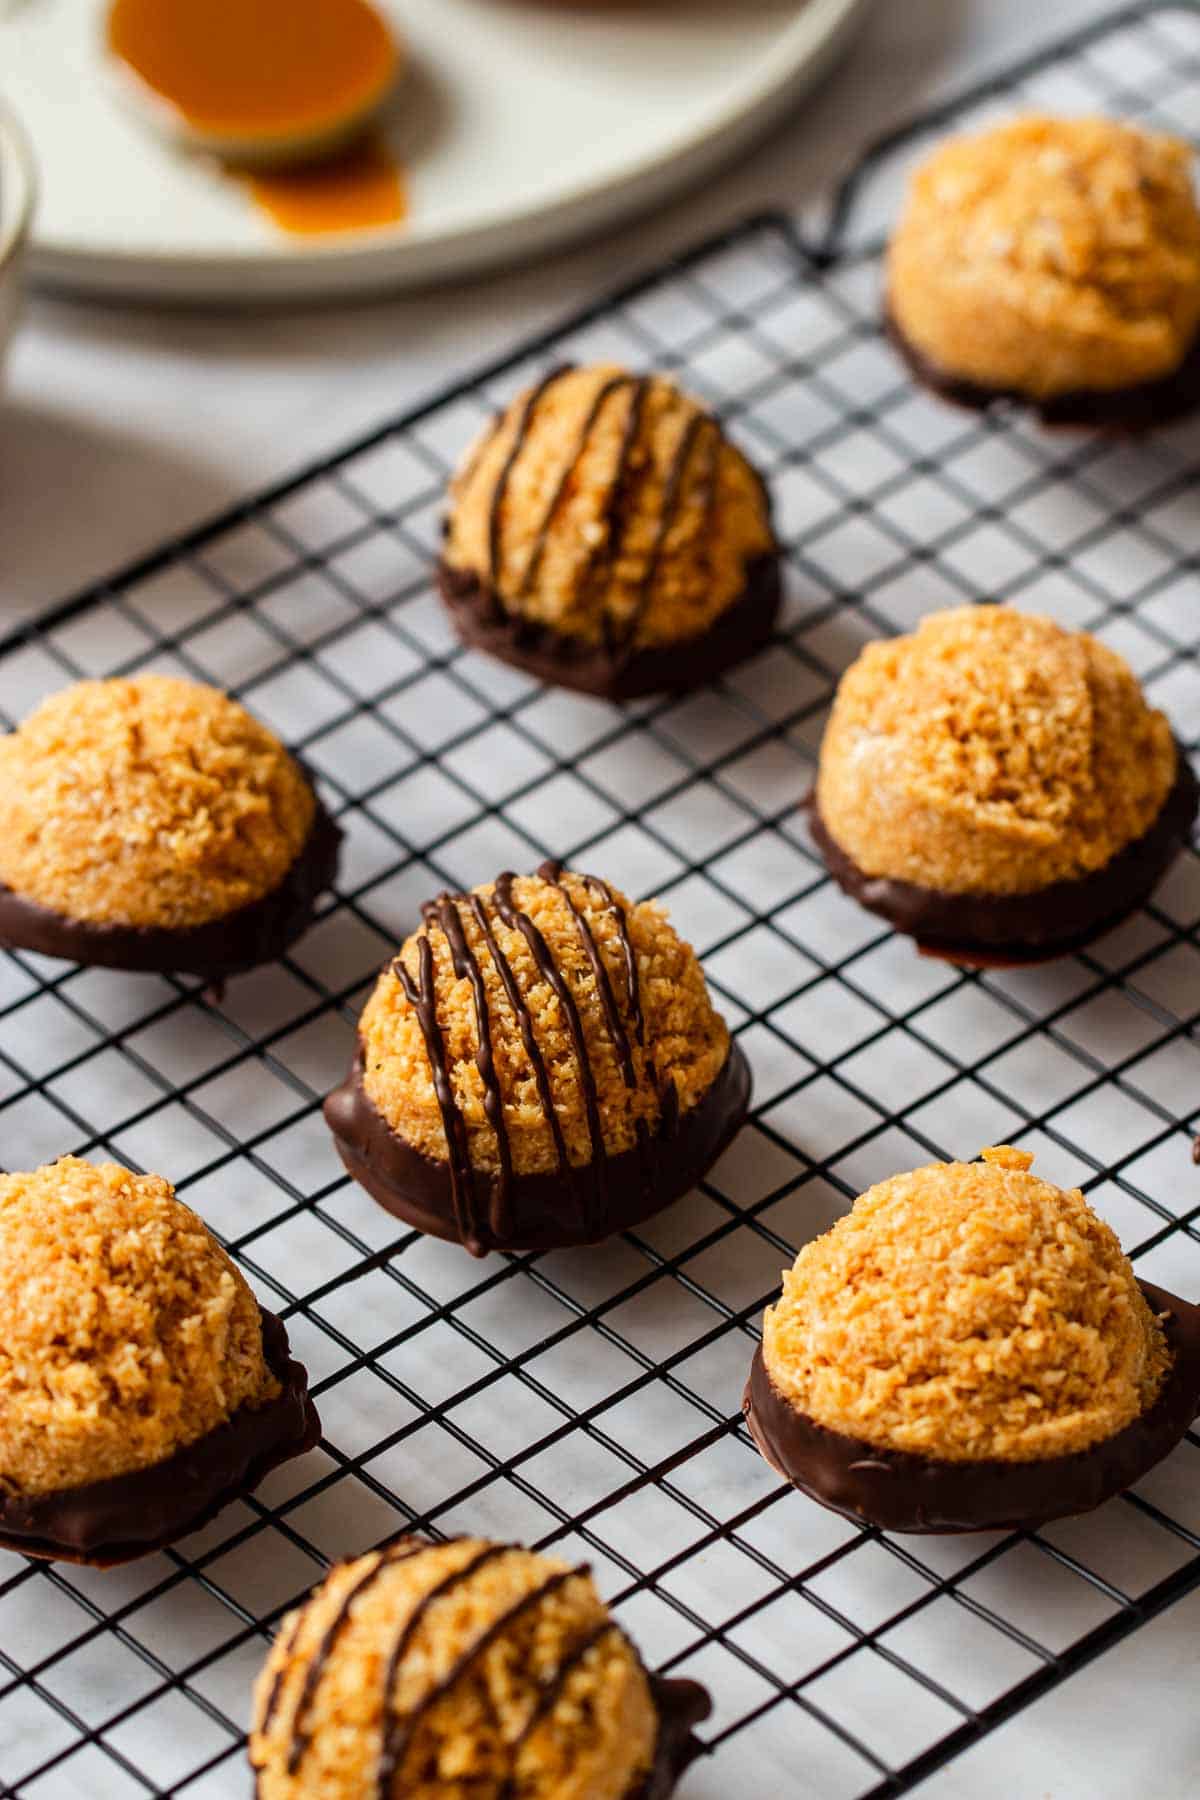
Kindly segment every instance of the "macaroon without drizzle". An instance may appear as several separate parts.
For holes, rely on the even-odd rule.
[[[321,1430],[301,1365],[289,1359],[287,1333],[279,1320],[259,1307],[242,1275],[198,1218],[160,1177],[69,1157],[31,1172],[0,1176],[0,1545],[30,1556],[108,1566],[148,1553],[197,1530],[233,1499],[252,1490],[275,1466],[313,1446]]]
[[[1093,1213],[1078,1190],[1061,1190],[1033,1176],[1030,1153],[1003,1147],[985,1150],[981,1164],[937,1164],[886,1180],[858,1198],[847,1217],[801,1250],[777,1304],[767,1311],[744,1402],[748,1426],[766,1460],[808,1496],[853,1519],[897,1532],[951,1532],[1026,1527],[1091,1509],[1138,1481],[1177,1444],[1200,1410],[1200,1309],[1137,1279],[1112,1230]]]
[[[914,634],[868,645],[841,680],[821,749],[809,823],[831,873],[847,893],[916,939],[921,950],[961,963],[1002,965],[1041,960],[1087,944],[1140,906],[1189,840],[1200,796],[1192,770],[1165,717],[1148,706],[1127,663],[1095,638],[1004,607],[982,605],[931,614]]]
[[[916,171],[887,259],[887,308],[890,333],[918,379],[946,398],[977,408],[1005,399],[1026,404],[1048,424],[1142,431],[1192,410],[1200,403],[1200,213],[1193,185],[1193,149],[1184,141],[1108,118],[1055,118],[1034,115],[943,143]]]
[[[699,962],[653,903],[633,904],[606,882],[547,863],[533,876],[504,875],[469,894],[442,894],[424,907],[424,923],[380,976],[360,1020],[357,1059],[346,1083],[326,1100],[325,1114],[348,1171],[387,1209],[424,1232],[463,1243],[476,1255],[492,1249],[539,1249],[598,1241],[661,1210],[699,1181],[741,1126],[749,1103],[749,1066],[710,1001]]]
[[[515,1546],[462,1537],[438,1545],[411,1538],[335,1567],[304,1604],[284,1620],[256,1688],[249,1751],[259,1800],[389,1800],[392,1795],[421,1795],[424,1800],[667,1800],[679,1775],[700,1749],[691,1729],[710,1712],[709,1696],[697,1683],[648,1676],[635,1648],[599,1598],[588,1570]]]
[[[454,480],[440,572],[443,595],[463,639],[544,680],[612,699],[700,685],[764,646],[774,627],[780,599],[779,565],[766,486],[714,417],[663,377],[601,366],[557,369],[513,402],[469,452]]]
[[[17,730],[0,739],[0,944],[110,968],[194,973],[215,981],[280,955],[309,926],[316,897],[334,880],[341,832],[328,816],[305,773],[270,731],[218,690],[172,677],[150,676],[81,682],[47,699]]]

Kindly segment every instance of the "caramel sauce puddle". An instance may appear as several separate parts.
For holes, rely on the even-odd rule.
[[[386,22],[367,0],[112,0],[107,19],[107,49],[135,78],[148,102],[174,123],[181,142],[218,155],[245,184],[257,205],[285,232],[304,235],[344,232],[397,223],[407,215],[404,175],[379,135],[364,130],[396,80],[401,55]]]

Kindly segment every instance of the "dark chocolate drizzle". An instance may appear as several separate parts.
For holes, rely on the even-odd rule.
[[[647,1078],[657,1093],[660,1109],[660,1130],[669,1135],[676,1129],[679,1118],[678,1091],[673,1080],[661,1081],[653,1055],[645,1042],[644,1017],[640,1000],[640,987],[636,958],[624,907],[606,882],[599,877],[584,875],[581,879],[590,892],[599,897],[615,921],[626,974],[627,1000],[637,1045],[643,1049]],[[646,1132],[645,1121],[639,1117],[639,1130]]]
[[[1026,1528],[1091,1510],[1137,1482],[1175,1447],[1200,1411],[1200,1308],[1143,1281],[1139,1284],[1153,1312],[1166,1315],[1165,1332],[1174,1360],[1160,1394],[1148,1410],[1114,1436],[1080,1452],[1038,1461],[948,1461],[889,1450],[826,1428],[793,1407],[771,1382],[760,1345],[755,1355],[743,1403],[747,1424],[765,1460],[784,1478],[819,1503],[857,1522],[896,1532],[945,1533]]]
[[[602,1208],[595,1199],[596,1172],[589,1164],[572,1169],[569,1182],[560,1170],[513,1175],[511,1237],[496,1245],[467,1244],[477,1255],[485,1249],[536,1250],[590,1243],[631,1228],[664,1209],[702,1179],[745,1121],[751,1076],[744,1056],[734,1041],[725,1063],[699,1101],[683,1112],[673,1082],[664,1083],[664,1111],[644,1155],[636,1146],[612,1154],[606,1166],[608,1201]],[[398,1134],[377,1109],[363,1085],[364,1066],[361,1046],[346,1080],[325,1101],[325,1116],[347,1170],[385,1209],[419,1231],[462,1243],[454,1222],[446,1160],[428,1157]],[[487,1218],[494,1172],[474,1170],[476,1217]]]
[[[357,1579],[344,1596],[314,1651],[306,1670],[291,1721],[291,1736],[286,1767],[290,1777],[297,1773],[311,1739],[307,1716],[315,1698],[321,1678],[343,1630],[348,1622],[355,1601],[366,1591],[394,1564],[424,1552],[429,1546],[419,1542],[403,1542],[381,1553],[377,1562]],[[286,1653],[263,1715],[261,1728],[264,1732],[269,1725],[286,1665]]]
[[[601,608],[599,649],[564,638],[521,613],[520,602],[529,595],[540,571],[553,525],[607,405],[616,395],[629,392],[629,402],[593,545],[584,555],[576,581],[576,600],[585,603],[619,565],[640,492],[658,476],[655,457],[647,450],[637,457],[653,376],[621,373],[600,382],[543,512],[511,607],[500,592],[504,504],[513,471],[531,433],[540,401],[550,386],[573,368],[570,364],[552,372],[521,401],[514,436],[489,498],[487,577],[440,564],[442,592],[465,637],[542,675],[554,659],[542,646],[558,642],[563,663],[581,665],[600,659],[597,679],[585,679],[581,667],[567,684],[624,698],[662,686],[692,686],[741,656],[752,654],[770,634],[778,604],[778,570],[770,580],[758,565],[776,563],[773,554],[747,566],[747,594],[753,591],[767,615],[765,621],[741,617],[742,601],[725,610],[739,614],[735,621],[722,617],[696,639],[656,648],[638,649],[637,636],[649,608],[667,540],[681,513],[688,471],[702,434],[710,439],[703,480],[701,544],[705,556],[717,495],[723,434],[717,419],[700,410],[687,416],[662,479],[663,491],[653,540],[626,619],[617,621],[606,594]],[[670,662],[678,650],[698,667],[690,682]],[[480,627],[470,631],[462,603],[469,598],[481,615]],[[478,454],[455,486],[459,492],[478,468]],[[771,496],[761,476],[756,476],[768,515]],[[506,638],[530,654],[508,654],[503,646]]]
[[[283,1691],[287,1670],[287,1662],[298,1637],[303,1621],[303,1609],[298,1609],[292,1617],[288,1630],[277,1640],[278,1662],[261,1715],[260,1729],[265,1732],[275,1716]]]
[[[528,914],[514,904],[512,886],[515,876],[510,870],[498,875],[493,887],[498,914],[509,929],[519,931],[526,941],[539,973],[552,989],[564,1010],[574,1050],[587,1123],[593,1165],[597,1171],[602,1199],[606,1197],[608,1159],[600,1116],[598,1089],[577,1004],[542,933]]]
[[[375,1787],[379,1800],[386,1800],[413,1736],[423,1718],[446,1697],[492,1643],[526,1613],[575,1576],[587,1572],[585,1568],[570,1568],[554,1573],[500,1614],[456,1660],[441,1680],[432,1685],[408,1713],[393,1713],[388,1705],[404,1657],[431,1602],[471,1578],[485,1564],[520,1547],[511,1545],[491,1545],[474,1556],[459,1570],[444,1578],[424,1595],[403,1627],[388,1662],[384,1682],[386,1724]]]
[[[432,1586],[419,1600],[401,1628],[388,1655],[383,1678],[384,1712],[383,1739],[373,1783],[374,1800],[387,1800],[422,1721],[475,1668],[488,1649],[527,1614],[572,1580],[589,1574],[588,1564],[581,1564],[553,1572],[501,1612],[406,1713],[389,1706],[405,1658],[432,1603],[467,1582],[487,1563],[522,1547],[510,1544],[487,1545]],[[511,1800],[516,1791],[516,1765],[521,1749],[558,1702],[569,1679],[592,1649],[612,1632],[620,1635],[645,1673],[658,1720],[654,1763],[644,1781],[638,1782],[625,1800],[667,1800],[681,1772],[703,1749],[691,1729],[712,1710],[708,1694],[697,1682],[663,1679],[647,1672],[635,1647],[617,1623],[607,1617],[573,1643],[542,1685],[528,1719],[506,1747],[511,1768],[500,1789],[500,1800]],[[442,1546],[406,1539],[387,1551],[348,1589],[313,1653],[293,1712],[286,1770],[293,1779],[298,1773],[311,1740],[305,1719],[357,1598],[397,1561],[417,1557]],[[286,1673],[287,1657],[304,1620],[301,1612],[292,1626],[257,1730],[264,1735],[276,1713]],[[256,1771],[256,1791],[261,1792],[262,1767]]]
[[[473,1574],[487,1563],[511,1551],[509,1545],[490,1545],[477,1552],[458,1568],[450,1572],[424,1593],[404,1623],[388,1657],[383,1678],[384,1730],[374,1789],[380,1800],[388,1800],[393,1780],[402,1757],[411,1716],[392,1712],[391,1699],[403,1659],[433,1602],[470,1579]]]
[[[518,599],[526,597],[534,584],[544,556],[552,527],[560,506],[586,452],[592,436],[607,403],[612,396],[635,385],[635,378],[628,374],[608,379],[599,389],[581,429],[574,451],[568,458],[540,523],[525,571],[516,591]]]
[[[573,1182],[573,1174],[564,1136],[554,1103],[547,1065],[536,1035],[533,1017],[511,966],[500,948],[481,896],[473,893],[470,897],[471,909],[479,925],[512,1010],[534,1075],[539,1097],[554,1146],[558,1171],[569,1187]]]
[[[627,620],[618,640],[620,659],[625,662],[633,655],[637,634],[653,597],[654,586],[668,537],[680,514],[685,490],[685,476],[700,435],[707,427],[710,433],[710,449],[705,480],[704,517],[709,517],[716,492],[721,440],[720,428],[707,414],[697,413],[691,417],[682,433],[666,475],[655,538]]]
[[[539,866],[538,874],[560,893],[576,925],[578,935],[593,971],[606,1027],[628,1092],[633,1095],[638,1084],[632,1043],[621,1015],[608,970],[586,916],[580,911],[564,882],[562,864],[552,859]],[[585,889],[598,898],[616,925],[626,977],[626,996],[637,1045],[644,1049],[644,1026],[635,954],[625,912],[606,883],[594,876],[580,877]],[[652,1056],[645,1055],[646,1078],[657,1094],[661,1118],[670,1122],[678,1118],[677,1094],[673,1080],[661,1084]],[[634,1135],[641,1165],[642,1188],[648,1187],[652,1163],[650,1133],[644,1116],[638,1111],[633,1118]]]
[[[884,331],[914,377],[923,385],[949,402],[980,412],[1005,403],[1026,408],[1046,427],[1100,430],[1125,435],[1137,435],[1188,416],[1200,407],[1200,334],[1194,339],[1177,369],[1160,379],[1117,389],[1076,390],[1041,399],[1017,389],[984,386],[941,367],[910,342],[888,308],[884,318]]]
[[[632,1107],[637,1085],[637,1077],[632,1045],[616,1000],[608,970],[586,917],[576,905],[568,889],[561,880],[561,864],[551,860],[540,867],[538,873],[558,890],[577,926],[577,933],[593,970],[605,1023]],[[651,1168],[650,1135],[644,1115],[635,1110],[632,1119],[634,1138],[639,1158],[639,1178],[643,1190],[648,1189]],[[634,956],[624,912],[613,904],[607,909],[617,921],[623,944],[623,958],[627,967]],[[652,1061],[646,1058],[646,1076],[657,1091],[659,1085]],[[659,1092],[660,1115],[669,1117],[669,1104],[664,1094]]]
[[[658,1722],[654,1754],[650,1770],[623,1800],[667,1800],[683,1771],[703,1749],[692,1733],[692,1727],[711,1712],[711,1697],[698,1683],[684,1680],[664,1680],[648,1672],[637,1649],[620,1625],[607,1618],[583,1635],[568,1652],[544,1684],[530,1716],[509,1747],[512,1769],[500,1791],[499,1800],[516,1800],[516,1765],[520,1750],[559,1701],[569,1679],[595,1647],[611,1634],[621,1638],[645,1676]]]
[[[427,930],[417,943],[418,972],[415,980],[399,957],[391,967],[420,1023],[446,1140],[456,1234],[473,1251],[507,1241],[513,1176],[512,1150],[491,1039],[491,1018],[484,973],[464,930],[459,904],[469,907],[511,1006],[534,1076],[561,1177],[570,1183],[574,1178],[546,1067],[527,1001],[500,945],[480,894],[443,894],[422,909]],[[436,925],[445,936],[456,977],[468,979],[472,989],[477,1043],[475,1059],[484,1087],[484,1108],[497,1140],[499,1173],[490,1194],[485,1218],[479,1214],[466,1122],[454,1091],[448,1054],[437,1013],[436,970],[430,933]],[[512,873],[504,873],[494,883],[495,910],[504,924],[524,938],[540,976],[551,986],[563,1007],[572,1039],[589,1128],[593,1160],[602,1166],[606,1160],[597,1086],[578,1005],[544,937],[532,919],[515,904]],[[546,864],[539,873],[560,891],[588,951],[628,1087],[637,1084],[632,1055],[603,960],[585,919],[556,875],[548,876]]]
[[[579,909],[562,879],[563,867],[558,860],[548,860],[538,867],[537,874],[560,894],[575,925],[577,934],[592,969],[607,1030],[617,1058],[625,1085],[629,1089],[636,1088],[637,1078],[631,1043],[619,1010],[608,971],[587,918]],[[621,915],[627,955],[632,954],[623,915]]]
[[[434,905],[423,910],[427,923],[438,922],[446,938],[455,974],[459,979],[466,978],[471,985],[475,1012],[477,1046],[475,1059],[484,1087],[484,1111],[496,1137],[500,1174],[494,1191],[489,1224],[493,1240],[505,1234],[512,1177],[512,1154],[504,1107],[503,1095],[496,1068],[491,1038],[491,1020],[485,980],[480,966],[464,930],[456,897],[444,893]]]
[[[749,1089],[748,1069],[735,1045],[707,1095],[683,1117],[674,1078],[661,1079],[646,1043],[637,962],[625,911],[608,885],[593,875],[575,878],[614,920],[620,951],[628,1019],[624,1018],[611,972],[587,915],[556,861],[547,861],[537,873],[561,898],[592,971],[598,1006],[627,1093],[633,1128],[633,1149],[609,1153],[605,1141],[597,1076],[578,1001],[542,932],[516,901],[511,871],[495,879],[490,905],[507,929],[525,940],[538,978],[554,992],[567,1024],[588,1129],[590,1160],[577,1167],[571,1163],[529,1002],[499,941],[482,894],[443,894],[423,908],[424,932],[416,941],[417,975],[397,956],[391,966],[422,1032],[447,1148],[445,1162],[426,1157],[391,1129],[365,1093],[361,1044],[349,1079],[325,1101],[325,1115],[347,1168],[383,1205],[422,1230],[463,1243],[471,1251],[596,1241],[659,1210],[705,1172],[744,1119]],[[464,905],[480,934],[516,1022],[555,1149],[555,1169],[548,1174],[516,1175],[491,1033],[493,1020],[483,968],[464,926]],[[470,983],[474,1000],[477,1066],[484,1086],[484,1110],[498,1141],[498,1172],[474,1168],[466,1120],[458,1100],[437,1007],[436,963],[431,935],[436,928],[445,935],[455,976]],[[645,1078],[655,1090],[660,1115],[654,1134],[636,1105],[639,1080],[635,1044],[641,1052]],[[614,1180],[624,1189],[614,1206]],[[444,1217],[448,1186],[450,1220]]]
[[[584,885],[602,904],[613,918],[617,928],[625,975],[626,1000],[633,1028],[635,1040],[639,1047],[645,1047],[644,1017],[640,997],[640,984],[636,959],[625,910],[608,883],[598,876],[584,874],[581,878]]]
[[[431,943],[427,933],[417,941],[418,977],[415,983],[400,957],[393,960],[392,969],[417,1017],[425,1043],[434,1088],[446,1140],[456,1227],[464,1242],[475,1240],[470,1204],[472,1165],[465,1121],[453,1090],[449,1062],[438,1018],[436,999],[436,974]]]
[[[232,1500],[253,1490],[274,1467],[312,1448],[320,1436],[320,1422],[308,1394],[306,1370],[290,1357],[286,1329],[276,1316],[260,1308],[264,1361],[280,1385],[280,1393],[259,1407],[243,1406],[207,1434],[156,1464],[79,1487],[32,1495],[0,1493],[0,1546],[37,1558],[113,1566],[162,1548],[206,1525]]]
[[[468,486],[474,477],[487,450],[497,437],[504,424],[505,415],[503,411],[497,411],[493,415],[487,427],[481,430],[472,449],[455,477],[455,487],[460,490]]]
[[[421,1029],[446,1142],[453,1236],[477,1254],[520,1238],[521,1228],[513,1216],[514,1191],[538,1191],[545,1177],[515,1178],[503,1096],[491,1042],[492,1021],[483,969],[465,931],[460,905],[469,909],[512,1009],[526,1051],[555,1148],[554,1178],[577,1222],[568,1240],[593,1241],[615,1227],[610,1226],[610,1163],[599,1105],[599,1087],[578,1000],[535,920],[516,904],[513,873],[505,872],[494,883],[492,904],[499,919],[527,945],[538,977],[552,987],[567,1023],[589,1132],[590,1161],[578,1170],[571,1165],[529,1003],[498,941],[482,895],[442,895],[422,908],[426,931],[418,940],[416,977],[398,956],[391,966]],[[557,892],[570,918],[593,975],[600,1012],[629,1101],[640,1204],[653,1200],[662,1144],[677,1136],[681,1112],[673,1078],[661,1079],[646,1046],[636,956],[624,910],[609,887],[597,877],[577,878],[616,923],[629,1023],[623,1016],[613,979],[586,912],[564,880],[561,863],[547,861],[537,875]],[[485,1112],[497,1138],[499,1170],[489,1181],[473,1168],[467,1124],[455,1092],[448,1052],[438,1015],[436,967],[431,934],[437,928],[445,937],[455,975],[471,984],[475,1012],[476,1064],[483,1082]],[[327,1114],[347,1164],[360,1180],[366,1178],[357,1161],[367,1140],[377,1147],[381,1120],[365,1097],[357,1063],[349,1095],[342,1089],[327,1101]],[[658,1097],[659,1127],[654,1137],[636,1104],[639,1077],[634,1043],[642,1050],[646,1078]],[[615,1158],[624,1177],[632,1153],[619,1151]],[[743,1065],[734,1065],[734,1107]],[[404,1155],[398,1141],[389,1162]],[[728,1081],[716,1085],[720,1103]]]
[[[851,897],[915,939],[923,952],[960,963],[994,967],[1042,961],[1083,947],[1120,922],[1144,902],[1189,838],[1200,804],[1200,789],[1183,748],[1177,744],[1177,776],[1156,818],[1142,837],[1125,846],[1103,867],[1079,879],[1058,881],[1032,893],[1008,895],[941,892],[897,879],[867,876],[835,839],[820,814],[814,792],[807,800],[810,828],[833,879]]]
[[[638,488],[634,475],[634,457],[651,383],[650,377],[639,377],[634,385],[630,397],[629,409],[612,477],[610,492],[600,523],[602,534],[585,560],[579,583],[579,596],[585,602],[590,591],[599,586],[605,574],[616,566],[624,543]],[[604,643],[612,650],[614,641],[611,617],[606,609],[601,620]]]
[[[536,1702],[523,1726],[509,1747],[514,1766],[501,1791],[500,1800],[513,1800],[516,1779],[515,1764],[522,1748],[558,1702],[571,1676],[581,1665],[592,1649],[610,1634],[625,1635],[615,1621],[606,1618],[583,1635],[564,1656],[548,1679],[542,1684]]]
[[[502,562],[503,516],[508,487],[514,470],[529,437],[539,404],[557,382],[570,372],[570,365],[560,365],[551,370],[528,392],[523,403],[513,440],[497,477],[490,503],[488,523],[488,556],[489,576],[493,591],[497,589]]]

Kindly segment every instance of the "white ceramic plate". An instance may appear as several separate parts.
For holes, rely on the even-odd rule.
[[[23,132],[10,115],[0,109],[0,375],[9,340],[16,326],[21,307],[27,239],[35,200],[35,181],[31,154]]]
[[[32,249],[32,272],[45,281],[96,292],[227,301],[332,294],[429,281],[502,260],[517,260],[630,214],[705,173],[788,107],[825,69],[870,0],[391,0],[385,5],[412,51],[412,71],[397,101],[391,134],[407,166],[412,208],[403,226],[321,239],[289,238],[258,213],[238,184],[204,162],[170,150],[123,110],[99,64],[101,0],[0,0],[0,88],[24,118],[40,164],[42,195]]]

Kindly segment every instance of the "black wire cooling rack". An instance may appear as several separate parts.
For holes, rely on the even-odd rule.
[[[1020,103],[1130,111],[1192,135],[1200,121],[1200,13],[1168,4],[1129,10],[877,146],[848,181],[813,252],[780,219],[759,220],[655,274],[406,418],[167,548],[0,643],[0,708],[10,721],[67,679],[155,667],[227,685],[303,753],[349,833],[340,890],[290,957],[211,996],[189,981],[81,970],[26,954],[0,956],[0,1123],[6,1164],[25,1168],[69,1150],[164,1171],[228,1243],[310,1367],[327,1432],[320,1449],[173,1551],[106,1574],[0,1556],[0,1788],[11,1800],[244,1795],[248,1691],[274,1625],[328,1563],[407,1527],[513,1536],[587,1559],[653,1662],[707,1681],[717,1702],[692,1800],[763,1791],[838,1797],[899,1794],[1200,1582],[1200,1439],[1099,1514],[1032,1533],[915,1542],[857,1529],[784,1489],[750,1446],[737,1411],[759,1317],[792,1255],[874,1178],[1002,1140],[1034,1148],[1047,1177],[1081,1183],[1148,1276],[1186,1294],[1200,1293],[1200,1177],[1188,1155],[1200,1094],[1200,864],[1187,855],[1142,914],[1085,953],[1033,971],[963,974],[919,956],[827,883],[798,811],[834,682],[862,642],[944,604],[1004,596],[1094,632],[1123,652],[1191,746],[1200,731],[1195,425],[1135,445],[1041,434],[1017,415],[963,415],[915,392],[878,336],[878,236],[909,160],[947,124]],[[697,948],[756,1072],[756,1116],[701,1189],[635,1234],[588,1252],[486,1259],[404,1233],[342,1176],[317,1108],[349,1060],[355,1007],[426,896],[555,854],[664,901]],[[563,354],[671,368],[722,412],[771,481],[791,567],[782,631],[770,648],[709,691],[619,709],[544,689],[455,645],[428,579],[448,468],[487,414]]]

